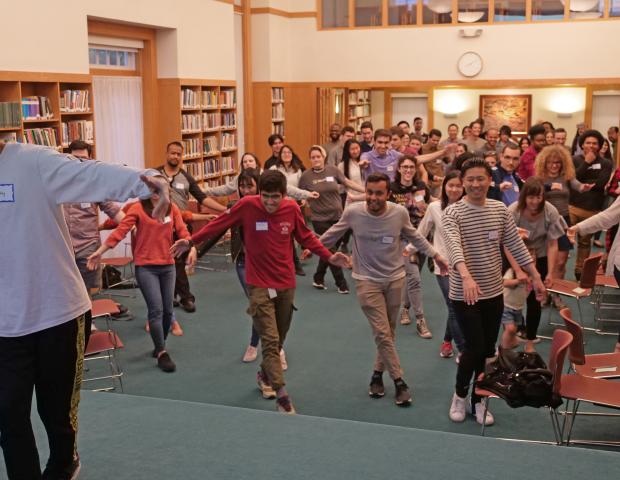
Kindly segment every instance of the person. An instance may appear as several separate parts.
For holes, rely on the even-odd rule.
[[[224,184],[215,187],[205,186],[202,188],[206,195],[215,197],[232,195],[238,192],[238,180],[239,176],[237,175],[232,178],[231,180]],[[257,156],[253,153],[249,152],[245,152],[241,157],[239,164],[239,172],[240,172],[246,169],[257,169],[261,172],[261,165]]]
[[[486,154],[486,152],[492,152],[499,153],[501,150],[498,152],[499,138],[499,131],[496,127],[492,127],[487,130],[485,137],[486,142],[482,149],[483,154]]]
[[[497,153],[494,151],[486,151],[484,155],[483,160],[490,166],[492,171],[498,170],[497,169]]]
[[[576,132],[572,142],[571,149],[571,155],[575,156],[578,155],[583,155],[583,151],[579,144],[581,135],[586,131],[586,124],[583,122],[581,122],[576,125]]]
[[[482,131],[483,126],[481,121],[479,119],[474,121],[470,123],[470,136],[463,142],[468,146],[468,151],[473,153],[477,155],[481,155],[484,151],[485,141],[483,138],[480,138]]]
[[[188,210],[190,195],[196,199],[199,204],[218,212],[224,211],[225,207],[205,194],[194,179],[183,167],[183,145],[177,141],[172,141],[166,147],[166,163],[156,169],[168,180],[170,187],[170,195],[173,203],[182,211]],[[174,298],[179,297],[179,303],[186,312],[192,313],[196,311],[195,298],[190,289],[190,284],[186,271],[187,257],[185,256],[176,260],[176,271],[174,293]]]
[[[560,127],[555,130],[554,137],[554,144],[559,145],[565,148],[570,152],[570,150],[568,146],[566,146],[567,134],[566,130],[565,129]]]
[[[170,373],[176,371],[176,365],[166,348],[166,341],[172,325],[175,276],[175,260],[169,251],[174,237],[190,240],[190,235],[179,209],[174,203],[171,204],[163,223],[159,223],[153,216],[154,207],[159,199],[156,193],[149,199],[134,203],[118,226],[98,249],[89,256],[87,265],[90,270],[96,270],[105,251],[114,248],[135,226],[135,245],[133,249],[136,279],[147,306],[149,332],[154,345],[153,358],[157,359],[157,366],[164,372]],[[193,268],[196,261],[196,249],[192,247],[185,263]]]
[[[327,157],[326,162],[327,165],[338,166],[342,161],[344,144],[349,140],[354,139],[356,135],[355,129],[350,126],[344,126],[341,131],[339,145],[331,150]]]
[[[620,235],[618,227],[620,216],[620,197],[617,197],[610,207],[574,225],[568,229],[568,237],[575,243],[576,236],[587,235],[597,231],[606,230],[616,226],[616,234],[608,258],[605,274],[609,276],[613,275],[617,283],[620,285]],[[619,334],[615,348],[615,353],[620,353],[620,334]]]
[[[414,156],[405,155],[398,160],[398,167],[394,182],[391,183],[389,200],[406,208],[410,216],[411,223],[416,229],[425,215],[427,205],[431,198],[430,191],[425,183],[420,180],[417,170],[417,162]],[[419,252],[412,251],[404,261],[406,276],[405,286],[403,290],[402,306],[400,322],[403,326],[412,323],[408,312],[413,306],[416,322],[416,332],[421,338],[430,339],[432,335],[425,318],[423,304],[421,275],[420,271],[426,258]]]
[[[264,170],[268,170],[276,164],[279,158],[281,149],[284,144],[284,139],[281,134],[273,133],[268,138],[268,143],[271,149],[272,153],[270,157],[265,161],[264,166]]]
[[[329,133],[329,141],[323,145],[322,145],[328,156],[332,149],[336,148],[341,145],[340,140],[341,133],[342,129],[341,124],[335,123],[330,126]]]
[[[413,125],[414,129],[413,133],[423,139],[423,143],[426,143],[428,139],[428,135],[427,134],[423,132],[423,119],[420,117],[415,117],[413,121]]]
[[[534,175],[534,165],[536,157],[546,145],[546,132],[544,126],[539,124],[540,125],[535,125],[530,128],[528,134],[531,140],[531,144],[521,155],[517,170],[519,177],[524,181]]]
[[[449,412],[450,420],[461,423],[466,418],[468,390],[471,380],[483,372],[486,358],[493,358],[503,310],[503,291],[501,246],[507,248],[519,266],[530,275],[537,298],[542,299],[545,292],[545,288],[526,248],[519,236],[512,216],[502,202],[486,198],[492,178],[490,167],[481,160],[473,159],[466,162],[462,168],[463,183],[466,194],[462,199],[446,208],[443,217],[444,236],[450,264],[449,296],[453,304],[457,319],[465,340],[465,347],[458,365],[455,390]],[[472,391],[471,400],[471,411],[478,423],[483,423],[484,407],[481,399]],[[487,412],[486,425],[494,423],[493,416]]]
[[[590,190],[581,192],[571,189],[569,203],[569,213],[572,226],[603,210],[605,199],[605,188],[612,174],[612,165],[610,161],[601,157],[599,153],[604,140],[603,136],[596,130],[586,130],[579,139],[579,146],[585,154],[572,157],[577,180],[585,184],[595,184]],[[590,254],[591,248],[591,235],[581,235],[579,238],[575,263],[575,278],[580,279],[583,262]]]
[[[422,253],[435,259],[442,270],[447,269],[446,261],[415,229],[411,224],[409,214],[404,207],[387,201],[390,194],[390,180],[387,175],[380,173],[373,173],[366,178],[366,201],[351,204],[344,212],[340,220],[319,238],[328,247],[335,245],[346,231],[351,228],[353,237],[353,276],[355,280],[357,297],[361,307],[368,320],[374,336],[377,352],[368,393],[373,398],[380,398],[384,396],[383,371],[387,370],[395,385],[395,403],[399,406],[409,406],[412,401],[411,393],[407,384],[403,378],[403,373],[395,344],[395,332],[405,275],[400,238],[404,237],[409,241]]]
[[[360,126],[360,130],[362,139],[361,144],[362,153],[368,152],[373,149],[373,141],[374,129],[372,123],[369,121],[364,121]]]
[[[312,166],[301,175],[299,182],[299,187],[306,190],[313,190],[319,194],[318,198],[308,200],[313,228],[317,235],[321,235],[340,219],[343,209],[338,186],[342,185],[358,192],[364,192],[364,187],[346,178],[338,168],[330,165],[325,165],[325,151],[319,145],[313,145],[309,151],[310,162]],[[341,268],[336,265],[330,264],[322,259],[318,263],[313,279],[313,287],[320,290],[326,290],[325,277],[328,265],[336,283],[338,294],[349,294],[349,288]],[[340,247],[339,243],[336,248]]]
[[[530,145],[530,141],[529,137],[525,136],[524,136],[519,139],[518,145],[520,150],[520,151],[521,156]]]
[[[43,472],[43,478],[76,478],[81,467],[77,449],[78,414],[84,350],[85,315],[91,308],[90,300],[76,264],[61,204],[83,202],[124,201],[133,197],[147,198],[151,196],[151,189],[161,194],[155,213],[162,220],[169,204],[166,181],[154,170],[140,171],[121,166],[86,160],[81,161],[50,148],[28,144],[0,142],[0,225],[0,241],[3,247],[0,251],[0,303],[2,310],[0,317],[0,438],[9,480],[42,479],[39,458],[31,422],[32,394],[36,391],[38,412],[47,433],[50,455]]]
[[[547,146],[554,145],[555,143],[555,130],[549,129],[551,130],[546,130],[545,137],[545,145]]]
[[[500,155],[499,164],[496,170],[492,170],[493,186],[489,190],[489,197],[501,201],[507,206],[517,201],[523,182],[520,177],[516,172],[519,161],[519,149],[513,144],[507,144]]]
[[[458,135],[459,129],[455,123],[450,123],[447,128],[447,137],[439,143],[439,147],[442,148],[448,144],[453,143],[459,143]]]
[[[342,267],[349,267],[350,259],[341,252],[332,253],[321,244],[311,230],[306,226],[299,206],[292,200],[286,198],[286,177],[276,169],[263,172],[259,180],[259,196],[246,196],[238,201],[225,215],[221,215],[192,236],[192,242],[197,243],[221,234],[233,226],[240,226],[243,230],[245,252],[246,280],[249,296],[249,310],[255,327],[259,334],[262,347],[262,358],[261,369],[257,375],[257,382],[264,398],[276,398],[277,411],[294,415],[295,409],[286,388],[279,352],[285,341],[291,322],[294,308],[295,278],[293,255],[291,245],[294,237],[304,248],[309,249],[331,264]],[[189,242],[179,238],[170,251],[175,255],[180,255],[189,249]]]
[[[610,143],[607,139],[604,139],[600,152],[600,156],[610,161],[614,161],[613,160]]]
[[[607,132],[608,138],[610,144],[611,156],[614,161],[617,157],[617,150],[618,140],[620,129],[618,126],[610,126]]]
[[[501,342],[502,349],[511,349],[517,347],[520,343],[517,337],[517,326],[523,324],[524,320],[523,315],[523,309],[526,304],[526,300],[528,296],[528,279],[527,274],[518,278],[515,271],[518,267],[510,267],[506,271],[503,277],[503,298],[504,308],[501,320],[503,330]]]
[[[434,201],[429,204],[426,213],[419,225],[418,231],[425,238],[432,234],[434,248],[444,258],[448,257],[444,238],[442,221],[443,213],[448,206],[460,200],[464,193],[460,171],[455,170],[446,174],[442,184],[440,200]],[[434,263],[434,272],[448,310],[448,316],[442,344],[440,348],[440,357],[445,358],[451,358],[454,354],[452,343],[454,339],[459,355],[464,349],[464,340],[456,319],[455,313],[449,295],[449,278],[446,272],[442,272],[438,265]],[[407,250],[411,252],[411,246],[407,245]]]
[[[532,176],[524,184],[519,196],[519,200],[508,207],[508,211],[513,215],[514,222],[519,229],[526,247],[533,252],[536,268],[547,287],[551,286],[556,268],[558,249],[558,239],[564,236],[568,226],[556,208],[550,203],[545,201],[545,186],[541,179]],[[526,352],[533,352],[541,316],[541,301],[536,298],[536,293],[533,289],[527,296],[526,331]]]
[[[284,174],[287,179],[287,186],[291,185],[298,188],[300,178],[302,174],[306,169],[306,167],[293,150],[291,146],[284,144],[280,150],[280,155],[275,165],[271,166],[270,169],[277,170]]]
[[[462,128],[461,135],[462,143],[466,144],[466,143],[471,136],[471,127],[470,125],[466,125]]]
[[[497,143],[496,151],[499,155],[503,149],[505,145],[510,143],[516,145],[512,138],[512,131],[509,125],[502,125],[499,130],[499,139]]]
[[[390,142],[390,148],[397,151],[403,155],[410,154],[416,154],[415,150],[409,146],[410,140],[409,135],[403,131],[400,127],[392,127],[390,130],[391,137]],[[405,138],[407,138],[407,144],[405,144]]]
[[[396,126],[402,130],[404,132],[403,133],[408,135],[410,132],[410,124],[406,120],[402,120],[398,122]]]
[[[373,148],[370,152],[362,153],[359,164],[364,170],[364,175],[368,175],[374,173],[385,173],[393,180],[395,173],[395,165],[397,161],[402,155],[400,152],[389,148],[391,137],[390,131],[383,129],[377,129],[374,133],[374,141]]]
[[[342,162],[338,165],[338,169],[343,173],[345,177],[359,185],[363,185],[362,173],[359,164],[361,153],[361,143],[354,139],[350,139],[344,146],[343,158]],[[353,200],[352,196],[356,195],[356,191],[346,186],[346,192],[341,194],[343,208]],[[342,240],[341,249],[344,253],[348,253],[348,245],[350,238],[350,231],[343,236]]]

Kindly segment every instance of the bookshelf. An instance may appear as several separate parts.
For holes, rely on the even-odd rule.
[[[169,79],[159,79],[161,117],[160,124],[161,151],[165,150],[165,145],[171,141],[181,140],[184,146],[183,166],[197,181],[202,186],[216,186],[226,182],[238,172],[237,102],[235,83],[226,81]]]
[[[0,80],[0,139],[6,141],[15,141],[49,146],[60,151],[66,151],[72,140],[83,140],[93,145],[93,157],[95,142],[92,86],[89,81],[72,82],[54,81],[25,81],[17,80]]]
[[[271,134],[278,134],[284,137],[285,112],[284,107],[284,87],[271,87]]]
[[[348,89],[347,94],[347,116],[348,124],[354,128],[359,135],[360,133],[360,127],[362,122],[371,120],[370,90],[364,89]]]

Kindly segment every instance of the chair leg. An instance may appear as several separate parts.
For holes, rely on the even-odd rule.
[[[570,445],[570,441],[571,435],[580,402],[579,400],[573,400],[573,407],[571,415],[571,418],[569,422],[569,427],[566,438],[566,445],[568,446]]]
[[[562,441],[562,439],[560,435],[560,427],[557,410],[550,407],[549,406],[549,411],[552,424],[553,431],[555,440],[556,441],[556,445],[561,445]]]
[[[491,398],[487,396],[485,403],[482,426],[481,431],[481,436],[485,436],[486,420],[490,402]]]

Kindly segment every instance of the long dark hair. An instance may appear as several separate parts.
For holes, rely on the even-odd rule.
[[[606,144],[608,148],[607,149],[606,153],[604,154],[604,158],[609,160],[613,160],[610,142],[606,139],[603,140],[604,144]],[[602,149],[602,144],[601,147]]]
[[[342,159],[344,171],[345,178],[350,178],[350,163],[351,159],[350,152],[350,146],[353,144],[357,144],[360,148],[360,157],[361,155],[361,143],[355,139],[351,139],[346,141],[343,147],[343,152]]]
[[[442,183],[440,200],[441,202],[441,210],[445,210],[449,204],[449,200],[446,193],[446,186],[449,181],[455,178],[458,178],[462,182],[461,172],[458,170],[452,170],[446,174]],[[461,197],[461,199],[464,195],[464,188]]]
[[[261,162],[255,154],[251,152],[245,152],[241,157],[239,163],[239,168],[243,170],[243,158],[247,155],[251,156],[255,161],[257,168],[260,169],[262,168]]]
[[[243,185],[250,185],[252,180],[254,181],[256,188],[258,194],[259,186],[260,172],[258,169],[248,168],[243,170],[242,170],[238,177],[238,192],[240,199],[243,195],[241,194],[240,187]]]
[[[523,185],[521,189],[518,201],[517,207],[520,212],[524,211],[526,207],[526,196],[542,196],[542,200],[538,209],[537,213],[541,213],[544,209],[545,203],[545,189],[543,181],[537,177],[530,177]]]
[[[395,173],[395,182],[400,185],[401,179],[400,168],[402,164],[405,160],[409,160],[414,163],[415,167],[416,167],[415,174],[412,180],[414,186],[421,182],[419,176],[419,171],[418,162],[416,157],[412,155],[404,155],[398,158],[397,169]]]
[[[281,159],[282,153],[282,149],[286,148],[290,150],[292,154],[291,166],[295,172],[300,170],[304,171],[305,167],[300,159],[294,151],[290,145],[286,144],[282,146],[276,163],[276,167],[284,167],[283,163]]]

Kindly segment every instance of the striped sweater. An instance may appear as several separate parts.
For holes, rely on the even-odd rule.
[[[442,218],[444,239],[449,256],[450,268],[450,286],[449,297],[453,300],[464,301],[462,279],[455,267],[458,262],[465,262],[468,270],[482,291],[481,299],[487,299],[502,295],[503,290],[501,246],[506,246],[519,265],[523,266],[532,263],[532,258],[517,232],[513,217],[502,202],[487,199],[484,206],[475,206],[463,199],[447,207]]]

